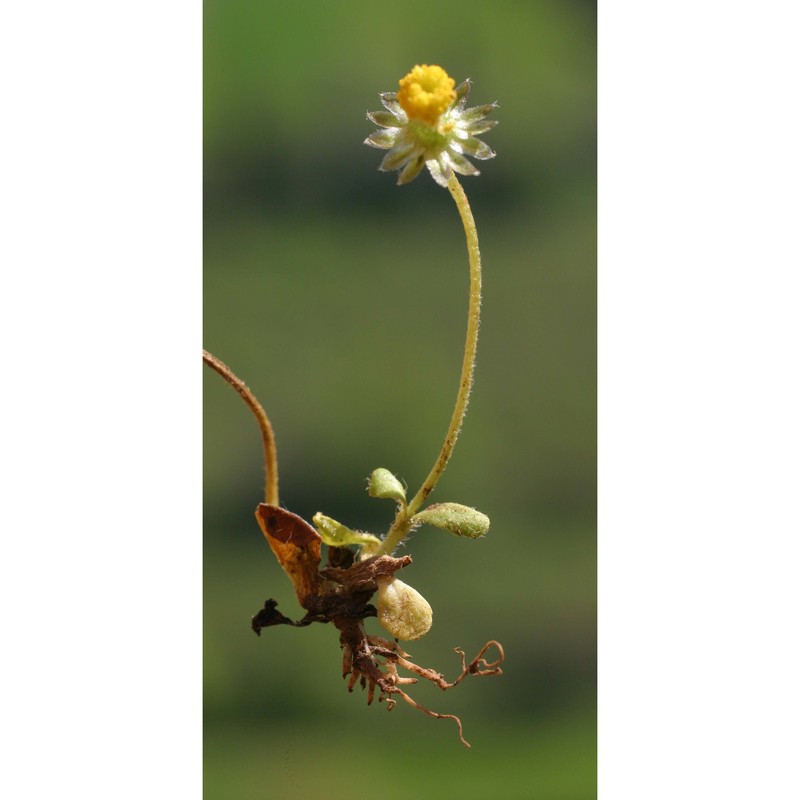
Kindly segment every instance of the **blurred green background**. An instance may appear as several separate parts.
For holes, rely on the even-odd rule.
[[[263,466],[257,427],[242,402],[219,377],[206,370],[204,411],[205,575],[205,779],[207,800],[268,798],[530,798],[582,800],[596,796],[596,428],[596,67],[596,10],[593,2],[295,3],[206,0],[205,7],[205,345],[247,381],[271,416],[278,440],[282,505],[308,519],[318,510],[356,528],[383,534],[392,518],[392,503],[368,498],[364,480],[375,466],[390,468],[416,491],[438,452],[455,398],[466,322],[468,275],[464,236],[452,198],[424,173],[406,188],[376,169],[383,153],[361,144],[374,127],[364,117],[415,63],[439,63],[457,80],[474,79],[470,105],[499,100],[498,128],[483,137],[499,155],[480,165],[482,176],[462,179],[478,224],[484,263],[484,304],[475,388],[461,440],[433,499],[472,504],[492,517],[492,531],[481,541],[462,540],[427,527],[407,543],[414,562],[403,575],[434,607],[434,625],[427,637],[407,647],[418,663],[457,675],[456,645],[473,654],[491,637],[503,641],[507,655],[503,677],[467,681],[451,692],[420,686],[416,698],[435,710],[460,714],[471,751],[459,745],[454,725],[399,706],[391,714],[344,689],[336,630],[330,626],[250,632],[249,619],[269,596],[292,618],[302,615],[289,584],[263,539],[252,514],[263,497]]]

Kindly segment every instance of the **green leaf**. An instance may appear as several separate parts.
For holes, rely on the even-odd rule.
[[[475,539],[483,536],[489,531],[490,521],[488,517],[476,509],[455,503],[441,503],[432,505],[412,517],[412,522],[416,524],[425,523],[448,531],[456,535]]]
[[[351,545],[380,545],[380,540],[372,534],[351,530],[337,521],[318,512],[314,516],[312,520],[321,538],[326,545],[334,547],[341,547]]]
[[[405,503],[405,490],[399,479],[388,470],[384,468],[378,468],[373,471],[368,480],[368,492],[371,497],[387,499],[393,499],[400,503]]]

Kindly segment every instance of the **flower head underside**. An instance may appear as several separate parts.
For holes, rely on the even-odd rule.
[[[484,160],[494,157],[496,153],[476,136],[492,129],[498,122],[484,119],[496,108],[497,103],[465,108],[471,85],[468,79],[456,87],[455,82],[440,66],[417,65],[399,83],[399,91],[379,94],[385,110],[369,112],[367,118],[380,127],[365,140],[365,144],[388,151],[378,168],[383,171],[399,170],[398,184],[406,184],[415,179],[425,165],[438,185],[446,187],[453,172],[463,175],[478,175],[479,171],[466,157]]]

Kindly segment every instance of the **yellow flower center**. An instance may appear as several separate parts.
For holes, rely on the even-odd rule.
[[[456,98],[455,81],[439,66],[417,65],[399,83],[400,88],[397,94],[398,101],[410,118],[423,121],[429,125],[435,125],[438,119]]]

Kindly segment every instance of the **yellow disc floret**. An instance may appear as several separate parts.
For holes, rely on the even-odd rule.
[[[410,119],[417,119],[433,126],[444,112],[456,99],[455,82],[440,66],[417,65],[399,83],[400,88],[397,94],[397,100]]]

